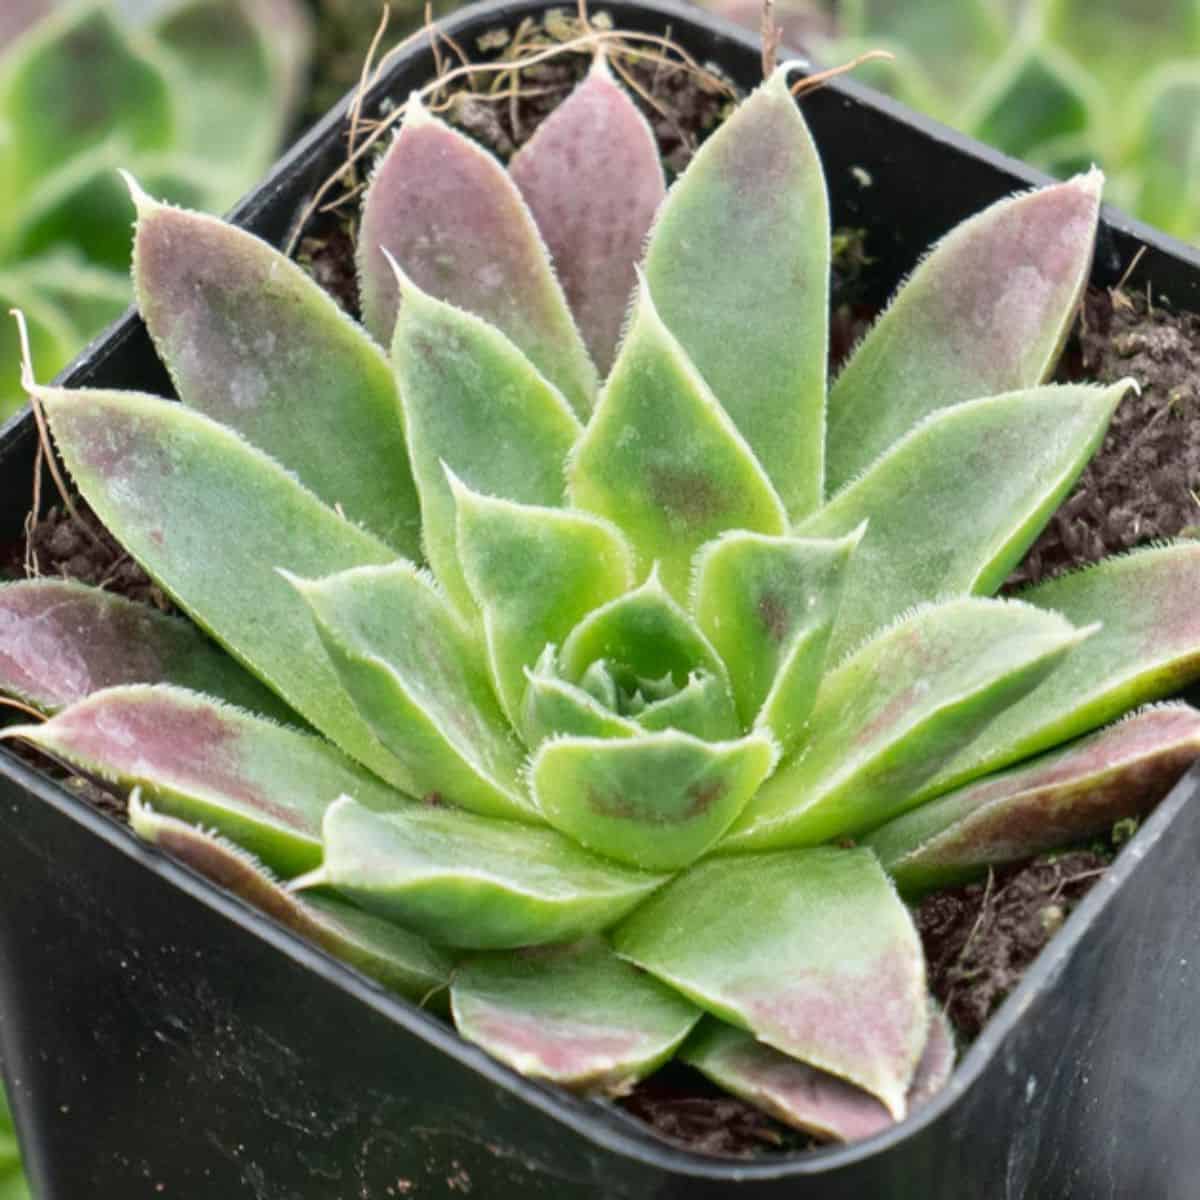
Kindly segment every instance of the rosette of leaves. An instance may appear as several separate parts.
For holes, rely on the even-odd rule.
[[[25,311],[37,367],[51,375],[129,305],[130,204],[115,169],[128,166],[164,197],[211,211],[223,211],[260,177],[281,143],[301,95],[308,58],[309,20],[299,0],[86,0],[54,5],[41,0],[6,0],[0,33],[0,305]],[[16,336],[11,324],[0,337],[0,420],[23,403]]]
[[[863,64],[866,81],[930,115],[1062,178],[1100,163],[1110,176],[1110,197],[1142,218],[1179,237],[1194,239],[1200,234],[1200,7],[1196,0],[1032,0],[1003,4],[976,0],[777,0],[774,11],[787,45],[802,47],[830,64],[874,48],[888,51],[893,59]],[[762,7],[753,0],[704,0],[705,6],[757,31]]]
[[[954,1060],[951,1031],[928,997],[923,955],[904,894],[1089,835],[1154,803],[1200,748],[1200,714],[1180,703],[1126,712],[1200,674],[1200,546],[1160,546],[997,600],[996,593],[1098,446],[1125,387],[1045,386],[1088,274],[1101,182],[1096,173],[998,203],[951,232],[918,268],[831,386],[826,377],[830,225],[822,167],[782,68],[735,110],[668,192],[650,128],[601,62],[505,167],[414,99],[366,194],[359,232],[363,329],[275,249],[218,221],[137,196],[135,283],[141,311],[182,400],[30,385],[80,492],[127,549],[203,630],[70,583],[30,579],[0,589],[0,675],[9,691],[52,715],[6,732],[135,793],[134,828],[407,996],[448,1005],[460,1033],[524,1074],[585,1091],[618,1093],[676,1054],[732,1091],[819,1137],[851,1139],[887,1126],[942,1085]]]

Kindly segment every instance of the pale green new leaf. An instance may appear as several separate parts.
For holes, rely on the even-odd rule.
[[[802,537],[844,537],[867,519],[869,526],[851,561],[829,653],[834,661],[908,607],[935,597],[995,592],[1019,561],[1100,445],[1113,410],[1131,385],[1127,380],[1105,388],[1083,385],[1041,387],[963,404],[928,418],[795,532]]]
[[[808,130],[788,89],[789,64],[783,66],[739,107],[702,146],[669,194],[651,233],[644,269],[659,313],[764,468],[792,518],[800,518],[817,507],[822,497],[829,272],[829,215],[823,170]]]
[[[668,1059],[701,1017],[701,1011],[682,997],[615,956],[603,940],[592,938],[575,943],[474,956],[459,966],[454,975],[450,997],[456,1026],[462,1035],[524,1075],[594,1094],[621,1095]]]
[[[926,1041],[928,1020],[924,964],[920,943],[910,915],[870,851],[823,848],[710,859],[681,874],[626,921],[613,934],[615,950],[725,1021],[754,1033],[759,1040],[813,1066],[839,1076],[876,1095],[897,1120],[905,1115],[905,1098]]]
[[[609,740],[566,736],[543,743],[533,760],[529,779],[537,807],[548,822],[583,845],[614,860],[652,870],[678,870],[711,848],[742,810],[776,763],[777,750],[768,737],[756,734],[731,742],[707,742],[674,729],[627,739]]]
[[[622,918],[665,881],[665,876],[646,873],[597,858],[557,832],[436,807],[415,808],[382,817],[344,797],[327,811],[323,828],[325,855],[323,867],[297,883],[301,886],[328,885],[363,909],[395,921],[438,944],[469,949],[503,949],[570,940],[606,928]]]
[[[622,529],[635,549],[640,573],[659,562],[665,587],[680,601],[686,601],[692,557],[699,546],[729,529],[744,529],[773,534],[783,533],[787,518],[780,500],[752,451],[661,319],[644,280],[618,357],[584,435],[575,448],[568,469],[571,501],[578,507],[610,519]]]
[[[457,540],[463,571],[474,598],[482,612],[490,671],[502,707],[514,726],[520,719],[526,669],[534,667],[546,645],[559,644],[586,614],[624,592],[632,583],[631,553],[615,526],[583,513],[525,505],[479,495],[452,479],[458,511]]]
[[[446,474],[447,467],[470,489],[497,498],[553,507],[562,504],[565,489],[564,462],[582,427],[563,398],[502,333],[479,318],[431,297],[402,276],[399,280],[402,302],[392,345],[392,359],[406,417],[408,448],[420,497],[424,550],[439,581],[463,613],[472,613],[475,607],[457,558],[456,505]]]
[[[400,562],[384,567],[364,567],[316,581],[291,580],[310,607],[323,644],[348,694],[382,743],[407,769],[417,792],[484,815],[530,820],[533,814],[518,779],[524,753],[498,706],[487,676],[479,636],[462,624],[432,580],[409,563]]]
[[[828,675],[820,688],[801,752],[785,763],[753,798],[722,845],[731,850],[809,845],[875,828],[911,805],[915,790],[1002,712],[1038,685],[1093,629],[1077,630],[1063,618],[1017,602],[961,598],[918,610],[878,635]]]
[[[603,738],[631,737],[640,732],[640,725],[618,714],[615,691],[611,705],[602,703],[588,691],[561,678],[557,668],[557,649],[547,645],[533,670],[527,672],[527,684],[522,710],[520,728],[527,746],[535,750],[546,738],[559,734]]]

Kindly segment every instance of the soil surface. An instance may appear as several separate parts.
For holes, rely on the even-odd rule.
[[[1200,528],[1200,394],[1200,318],[1155,307],[1135,292],[1091,291],[1066,348],[1058,379],[1108,382],[1132,375],[1143,390],[1122,402],[1102,450],[1006,586],[1013,588],[1158,538],[1191,534]],[[930,970],[930,984],[964,1041],[973,1038],[1109,863],[1115,850],[1108,845],[1045,856],[972,885],[933,894],[914,910]],[[617,1103],[668,1140],[704,1154],[743,1158],[801,1149],[815,1143],[743,1102],[718,1090],[689,1068],[674,1063]],[[38,574],[80,579],[168,611],[171,604],[80,504],[86,530],[57,505],[33,529],[28,550]],[[679,172],[728,107],[728,92],[680,67],[616,57],[641,92],[636,98],[652,127],[670,173]],[[517,100],[497,104],[460,91],[446,115],[507,159],[584,74],[590,60],[582,53],[549,62],[528,73]],[[324,213],[309,226],[297,256],[319,283],[348,311],[357,316],[353,220],[342,211]],[[870,268],[869,247],[857,231],[839,231],[836,242],[831,361],[839,364],[868,326],[874,312],[855,303],[857,277]],[[121,804],[92,782],[73,778],[51,763],[51,772],[103,810],[120,816]],[[513,54],[547,33],[526,26],[489,41],[489,54]],[[0,550],[0,575],[25,575],[26,546]],[[327,0],[329,13],[346,6]],[[345,85],[357,79],[358,59]]]

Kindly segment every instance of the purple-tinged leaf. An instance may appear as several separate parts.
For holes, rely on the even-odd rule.
[[[816,698],[849,561],[864,532],[862,528],[837,541],[766,537],[739,531],[727,534],[702,549],[696,559],[692,585],[692,608],[700,625],[731,669],[732,686],[744,729],[757,723],[775,737],[785,754],[795,745]]]
[[[259,238],[211,217],[158,204],[132,185],[138,212],[134,253],[134,279],[139,308],[183,403],[235,430],[294,473],[320,499],[365,526],[404,555],[420,557],[421,514],[409,467],[397,387],[385,355],[296,264]]]
[[[550,265],[548,254],[524,200],[498,161],[472,141],[431,115],[415,96],[410,98],[401,130],[378,165],[365,198],[359,234],[359,264],[364,324],[382,346],[391,342],[399,304],[397,280],[384,252],[388,252],[418,287],[436,298],[472,313],[503,332],[562,393],[581,420],[591,411],[597,381],[595,372]]]
[[[166,813],[217,830],[285,875],[313,868],[321,860],[321,821],[328,806],[342,794],[351,794],[373,809],[391,810],[411,802],[367,774],[322,739],[290,730],[194,693],[164,686],[135,685],[102,691],[67,708],[44,724],[8,727],[0,736],[24,740],[86,771],[125,788],[139,787]]]
[[[742,810],[776,763],[777,749],[766,735],[752,735],[736,741],[711,743],[673,729],[626,739],[562,737],[544,742],[533,759],[529,777],[537,808],[549,823],[583,845],[614,860],[650,870],[679,870],[711,848]]]
[[[641,574],[658,561],[665,586],[681,602],[686,600],[692,559],[699,546],[731,528],[774,534],[784,533],[787,513],[754,454],[662,320],[643,281],[626,337],[589,425],[572,453],[567,475],[573,504],[612,520],[627,535],[636,552]]]
[[[922,788],[916,802],[941,794],[978,777],[1064,743],[1115,720],[1141,704],[1173,696],[1200,675],[1200,547],[1195,541],[1144,549],[1026,589],[1020,599],[1063,616],[1078,626],[1099,623],[1101,628],[1020,704],[1002,714]]]
[[[233,894],[388,988],[420,1003],[444,994],[453,968],[452,960],[411,933],[332,898],[314,895],[301,897],[287,891],[244,850],[189,823],[155,810],[135,792],[129,803],[130,823],[139,835]]]
[[[35,392],[47,412],[57,448],[81,492],[106,527],[179,605],[239,660],[342,749],[395,786],[411,790],[406,770],[380,745],[343,690],[325,654],[304,601],[276,570],[281,567],[303,577],[318,578],[357,566],[395,561],[393,550],[320,503],[276,463],[244,442],[236,433],[183,406],[140,394],[38,387]]]
[[[344,797],[328,810],[323,825],[325,856],[323,867],[295,882],[299,886],[330,886],[361,908],[401,924],[438,944],[469,949],[502,949],[572,940],[615,924],[664,882],[666,877],[634,870],[593,856],[553,830],[482,817],[449,808],[425,807],[380,816]]]
[[[684,349],[762,465],[793,520],[817,508],[822,498],[830,237],[825,181],[817,151],[788,87],[786,64],[736,109],[732,116],[706,141],[668,195],[650,237],[645,273],[664,323]]]
[[[316,581],[292,580],[310,607],[322,641],[348,694],[382,743],[408,769],[419,793],[481,814],[536,821],[519,779],[524,752],[499,708],[486,673],[477,635],[462,624],[430,577],[410,564],[401,562],[390,566],[361,568]]]
[[[905,285],[855,353],[832,387],[828,405],[827,491],[840,490],[931,413],[964,401],[1029,388],[1046,380],[1057,360],[1090,271],[1103,176],[1095,169],[1088,175],[997,203],[958,226],[940,242]]]
[[[65,580],[33,579],[0,585],[0,693],[10,694],[51,713],[104,688],[133,683],[168,683],[204,693],[279,720],[295,722],[295,715],[270,691],[188,622],[101,590]]]
[[[487,495],[528,504],[561,506],[565,493],[564,462],[582,427],[564,400],[504,334],[477,317],[430,297],[406,279],[399,282],[404,297],[392,344],[392,357],[406,418],[408,449],[420,497],[424,549],[435,574],[461,612],[474,615],[474,605],[457,555],[455,503],[446,473],[447,468],[472,489]]]
[[[635,267],[640,260],[649,229],[666,192],[656,139],[647,121],[614,79],[602,54],[596,57],[589,75],[541,125],[510,162],[509,172],[531,211],[550,252],[554,267],[592,358],[604,377],[610,370],[636,282]]]
[[[1022,765],[985,778],[933,800],[878,829],[865,840],[905,893],[963,881],[985,871],[989,865],[1015,861],[1103,832],[1119,819],[1143,814],[1162,798],[1200,754],[1200,712],[1184,704],[1150,708],[1069,746]]]
[[[825,677],[798,753],[777,770],[749,804],[722,844],[731,851],[819,844],[833,838],[868,831],[913,806],[912,793],[1001,713],[1026,695],[1053,671],[1094,629],[1077,630],[1060,616],[1018,602],[965,598],[923,608],[892,625]]]
[[[475,956],[459,966],[454,975],[451,993],[452,1012],[459,1032],[523,1075],[591,1094],[622,1095],[671,1056],[702,1015],[697,1007],[616,956],[602,939],[590,938],[581,942]]]
[[[572,628],[588,613],[624,592],[632,584],[632,556],[618,529],[607,522],[580,512],[523,505],[479,495],[452,479],[458,511],[457,542],[464,575],[483,616],[489,666],[501,706],[514,726],[520,721],[527,669],[534,667],[547,645],[560,645]]]
[[[1102,442],[1112,412],[1132,383],[1124,381],[1108,387],[1085,385],[1048,386],[979,400],[933,414],[794,532],[801,537],[830,538],[848,535],[866,519],[869,526],[851,561],[829,651],[833,662],[902,612],[931,598],[966,594],[989,595],[998,589],[1040,532]]]
[[[615,950],[719,1017],[790,1056],[856,1084],[877,1097],[898,1120],[905,1115],[905,1098],[927,1038],[928,1014],[923,954],[911,917],[873,855],[868,850],[824,848],[709,859],[689,869],[641,906],[614,934]]]
[[[786,1124],[824,1140],[843,1142],[857,1141],[882,1131],[895,1123],[891,1114],[877,1098],[844,1080],[788,1056],[739,1029],[707,1017],[678,1056],[726,1090],[769,1113]],[[931,1000],[928,1037],[905,1101],[909,1113],[938,1092],[948,1079],[954,1064],[954,1041],[945,1017]]]

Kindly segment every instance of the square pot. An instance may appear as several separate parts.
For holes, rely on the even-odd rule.
[[[971,1200],[1129,1197],[1189,1200],[1200,1172],[1193,1103],[1200,1083],[1200,890],[1194,882],[1200,855],[1200,767],[1181,780],[1058,934],[960,1063],[948,1088],[899,1127],[853,1146],[741,1162],[705,1158],[668,1147],[615,1105],[576,1098],[517,1076],[448,1029],[160,854],[7,752],[0,749],[0,826],[5,834],[0,906],[0,1052],[34,1188],[41,1200],[162,1196],[202,1200],[388,1200],[393,1197],[576,1200],[761,1197],[795,1200]],[[1043,177],[850,83],[838,82],[802,101],[829,177],[835,224],[866,227],[880,301],[938,235],[994,199]],[[316,186],[341,161],[344,103],[293,150],[233,217],[278,244]],[[1200,258],[1192,250],[1108,211],[1099,236],[1093,283],[1111,285],[1143,245],[1138,278],[1179,307],[1200,310]],[[760,79],[759,47],[743,31],[663,0],[604,4],[619,27],[663,33],[749,89]],[[140,320],[129,315],[64,375],[67,384],[170,391]],[[36,431],[28,414],[0,429],[0,540],[16,539],[29,501]],[[461,43],[551,7],[545,0],[507,1],[461,12],[443,25]],[[398,55],[376,97],[404,94],[434,74],[432,53],[421,43]]]

